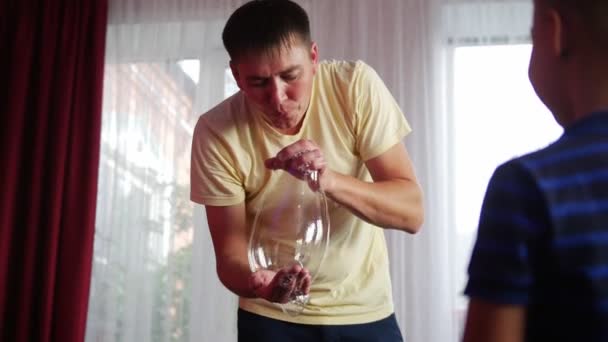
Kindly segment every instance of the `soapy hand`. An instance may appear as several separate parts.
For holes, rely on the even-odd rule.
[[[271,302],[282,303],[286,303],[298,296],[308,294],[310,290],[311,277],[308,270],[298,264],[283,268],[277,272],[269,270],[259,270],[253,273],[249,279],[249,284],[254,294],[261,298],[265,299]]]
[[[311,140],[302,139],[280,150],[275,157],[270,158],[265,161],[265,166],[270,169],[275,170],[281,169],[287,171],[296,178],[307,181],[312,190],[317,190],[322,189],[321,184],[321,178],[326,171],[327,165],[322,152],[318,146]],[[311,177],[312,171],[317,171],[316,177]]]

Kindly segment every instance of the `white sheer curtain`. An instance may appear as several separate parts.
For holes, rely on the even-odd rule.
[[[227,56],[221,44],[220,34],[229,13],[245,1],[225,1],[111,0],[107,44],[103,129],[94,265],[86,341],[236,341],[236,298],[217,281],[214,256],[203,209],[188,201],[190,142],[193,126],[199,115],[224,98],[231,84],[226,81]],[[470,245],[455,233],[450,179],[451,109],[451,63],[453,48],[458,45],[519,43],[528,39],[531,9],[529,1],[369,0],[298,0],[309,13],[314,38],[324,59],[362,59],[375,68],[396,97],[415,131],[406,140],[425,194],[426,220],[422,232],[414,236],[387,231],[390,253],[396,314],[407,341],[420,342],[458,341],[461,330],[464,304],[461,294]]]

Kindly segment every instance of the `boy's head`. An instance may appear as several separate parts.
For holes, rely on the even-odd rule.
[[[304,9],[294,2],[287,0],[253,0],[239,7],[229,18],[224,28],[222,36],[224,45],[232,61],[248,54],[269,54],[296,44],[303,44],[306,48],[311,46],[310,26],[308,16]]]
[[[608,0],[535,0],[532,34],[533,48],[529,71],[530,79],[538,96],[552,112],[557,120],[562,126],[566,126],[575,120],[578,115],[582,115],[581,111],[588,110],[581,102],[588,101],[581,96],[579,90],[583,88],[599,88],[598,82],[608,82],[608,70],[606,61],[608,60]],[[597,75],[604,75],[603,79]]]
[[[546,13],[554,10],[560,17],[565,30],[569,31],[573,34],[579,34],[578,38],[594,43],[594,48],[608,49],[608,1],[604,0],[535,0],[535,7],[542,12]]]

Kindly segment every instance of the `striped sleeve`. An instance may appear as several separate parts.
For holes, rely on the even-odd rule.
[[[490,180],[485,196],[480,217],[477,237],[468,269],[469,279],[465,291],[465,295],[497,303],[506,304],[524,305],[528,302],[529,294],[534,282],[535,253],[547,227],[546,206],[541,192],[536,184],[533,176],[514,160],[498,167]]]

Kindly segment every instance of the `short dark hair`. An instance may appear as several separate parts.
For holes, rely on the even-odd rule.
[[[227,21],[222,34],[222,39],[225,47],[232,61],[247,53],[268,52],[283,46],[290,46],[293,42],[311,43],[309,18],[305,10],[299,5],[289,0],[254,0],[246,3],[234,11]]]
[[[541,0],[544,4],[555,8],[562,13],[562,15],[576,15],[584,25],[589,34],[595,38],[598,43],[604,45],[604,48],[608,47],[608,0]]]

